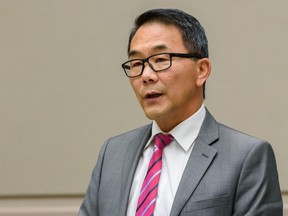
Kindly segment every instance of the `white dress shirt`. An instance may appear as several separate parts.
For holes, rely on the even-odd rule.
[[[169,145],[164,148],[162,158],[162,169],[158,189],[158,194],[153,216],[158,216],[169,215],[176,192],[188,160],[193,148],[194,142],[199,132],[205,117],[206,111],[203,104],[198,111],[190,117],[178,125],[169,132],[174,138],[174,139]],[[139,161],[133,181],[130,193],[128,210],[127,212],[127,216],[135,216],[139,194],[147,171],[148,166],[153,150],[153,136],[162,132],[155,121],[152,122],[152,134],[145,147],[142,156]]]

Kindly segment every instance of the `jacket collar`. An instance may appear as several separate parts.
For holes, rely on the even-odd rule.
[[[196,140],[195,139],[195,144],[185,169],[176,193],[173,204],[171,209],[170,216],[175,216],[179,215],[182,210],[190,197],[191,197],[196,188],[215,157],[217,153],[217,150],[211,146],[219,137],[218,130],[218,124],[211,114],[207,110],[206,115],[198,136]]]

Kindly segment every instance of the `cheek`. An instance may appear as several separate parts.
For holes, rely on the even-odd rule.
[[[139,97],[140,92],[139,94],[140,90],[140,86],[138,81],[137,83],[137,80],[130,80],[130,82],[131,86],[134,91],[134,92],[138,99],[139,99],[140,95]]]
[[[193,73],[193,71],[186,71],[182,70],[181,73],[175,74],[175,76],[169,80],[169,86],[177,91],[178,89],[178,91],[183,89],[187,89],[187,90],[196,86],[196,79]]]
[[[195,91],[196,85],[196,81],[192,74],[190,72],[189,76],[179,76],[174,78],[176,79],[172,81],[169,88],[170,93],[171,97],[175,98],[177,100],[187,99],[187,97],[191,97]]]
[[[130,84],[133,90],[136,92],[137,88],[137,84],[136,80],[132,80],[131,78],[130,83]]]

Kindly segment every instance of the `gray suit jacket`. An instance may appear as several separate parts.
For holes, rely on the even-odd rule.
[[[206,116],[181,180],[171,210],[170,216],[266,216],[283,216],[283,207],[274,153],[269,143],[241,133],[216,122],[212,115],[207,111]],[[87,191],[79,212],[79,216],[125,216],[128,205],[130,189],[135,171],[145,145],[151,135],[151,124],[112,138],[106,141],[102,148]]]

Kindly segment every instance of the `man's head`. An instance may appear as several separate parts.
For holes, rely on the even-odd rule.
[[[145,12],[136,19],[134,27],[130,35],[128,51],[129,61],[123,64],[123,68],[130,71],[134,77],[130,78],[130,82],[141,105],[147,117],[156,121],[163,131],[168,131],[193,114],[199,109],[203,102],[204,97],[203,93],[204,85],[210,73],[211,65],[208,56],[207,42],[204,30],[195,18],[179,10],[163,9],[158,9]]]
[[[197,54],[203,58],[209,58],[208,45],[208,41],[206,37],[204,29],[196,18],[180,10],[174,9],[154,9],[146,12],[140,15],[135,21],[129,37],[128,46],[128,54],[129,56],[131,41],[135,34],[140,27],[146,23],[156,22],[161,23],[165,25],[172,25],[176,27],[180,31],[184,44],[187,49],[189,53],[193,53]]]

